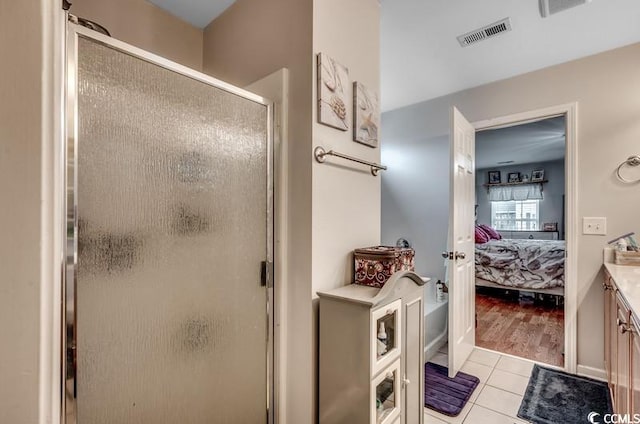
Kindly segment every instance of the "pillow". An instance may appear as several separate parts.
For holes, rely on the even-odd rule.
[[[502,239],[502,237],[500,233],[496,230],[489,226],[484,224],[482,224],[478,226],[492,239],[498,240]]]
[[[481,228],[477,225],[475,228],[475,242],[476,244],[480,244],[487,243],[490,239],[489,235]]]

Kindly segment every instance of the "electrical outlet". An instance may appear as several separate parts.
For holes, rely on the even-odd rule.
[[[606,235],[606,217],[583,217],[583,234],[590,235]]]

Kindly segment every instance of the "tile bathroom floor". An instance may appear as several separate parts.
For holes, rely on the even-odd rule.
[[[461,371],[480,378],[480,383],[460,414],[456,417],[450,417],[425,408],[424,424],[440,424],[444,423],[455,424],[520,424],[528,422],[516,417],[527,386],[534,362],[513,357],[482,349],[476,348],[462,368]],[[440,365],[447,366],[447,347],[446,345],[429,361]]]

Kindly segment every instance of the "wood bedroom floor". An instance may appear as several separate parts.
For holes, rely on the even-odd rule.
[[[549,299],[542,301],[519,298],[517,294],[509,296],[501,290],[476,293],[476,310],[477,316],[476,339],[476,346],[533,360],[553,365],[560,366],[564,365],[563,351],[564,347],[564,305],[557,306]]]

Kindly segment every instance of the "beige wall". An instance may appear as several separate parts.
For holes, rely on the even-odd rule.
[[[38,418],[39,329],[40,247],[41,105],[42,32],[40,22],[42,14],[39,1],[29,0],[18,2],[0,1],[0,53],[4,59],[0,72],[0,184],[2,199],[0,210],[0,232],[3,241],[0,245],[0,353],[0,423],[36,423]]]
[[[286,284],[287,347],[286,352],[287,361],[285,386],[286,392],[283,415],[289,423],[312,423],[313,411],[312,377],[315,367],[312,361],[311,256],[311,184],[312,90],[313,86],[312,69],[312,0],[239,0],[205,29],[204,44],[204,72],[218,78],[243,87],[282,68],[289,68],[288,164],[289,180],[287,191],[289,206],[286,212],[288,218],[289,256],[287,260],[288,281],[282,283]]]
[[[335,288],[352,282],[353,267],[351,253],[354,248],[378,244],[380,236],[380,176],[373,178],[368,167],[330,158],[323,165],[313,160],[313,292]],[[340,0],[324,0],[314,2],[314,25],[313,54],[325,53],[349,69],[350,82],[346,92],[349,130],[341,131],[317,122],[317,89],[313,89],[313,147],[318,145],[373,162],[380,162],[380,149],[369,147],[353,141],[352,81],[361,82],[375,92],[380,93],[379,51],[379,3],[375,0],[354,0],[347,2]],[[316,78],[316,69],[314,65],[314,82]]]
[[[380,186],[381,176],[373,177],[368,167],[329,157],[323,165],[312,160],[313,178],[312,191],[313,195],[312,294],[315,298],[317,291],[328,290],[349,284],[353,281],[353,264],[352,251],[356,248],[377,245],[380,240]],[[380,57],[379,32],[380,6],[378,0],[320,0],[314,2],[313,54],[324,53],[348,68],[350,81],[346,91],[349,130],[341,131],[317,122],[317,91],[314,83],[313,112],[313,147],[321,145],[326,148],[374,162],[380,162],[380,149],[369,147],[353,141],[352,81],[360,82],[380,94]],[[313,324],[314,356],[317,351],[317,324]],[[314,301],[314,319],[318,318],[317,301]],[[312,386],[315,392],[318,386],[316,378]],[[314,65],[314,82],[318,70]],[[313,363],[318,363],[315,355]]]
[[[385,128],[383,157],[393,158],[394,162],[410,164],[413,157],[425,154],[425,143],[438,142],[449,133],[449,109],[454,104],[471,122],[572,102],[578,102],[578,221],[580,226],[584,216],[607,216],[608,237],[578,235],[578,365],[599,369],[603,368],[603,303],[601,283],[602,248],[611,237],[631,231],[640,232],[640,223],[637,212],[640,208],[640,197],[637,185],[625,185],[616,180],[614,172],[619,163],[629,156],[640,152],[640,72],[640,43],[548,68],[385,113],[382,120]],[[404,177],[393,169],[387,175],[383,189],[383,228],[395,214],[405,223],[403,216],[415,215],[417,211],[411,211],[416,197],[409,192],[401,193]],[[425,168],[410,182],[416,187],[438,184],[433,181],[446,181],[448,170],[435,166]],[[448,150],[439,149],[441,157],[428,159],[437,162],[448,162]],[[428,204],[443,204],[439,198],[431,197]],[[434,252],[442,249],[441,244],[433,248]],[[445,217],[440,226],[447,225]]]
[[[96,22],[107,28],[113,37],[176,62],[197,70],[202,70],[203,31],[176,17],[156,6],[144,0],[74,0],[70,12],[77,16],[85,18]]]

